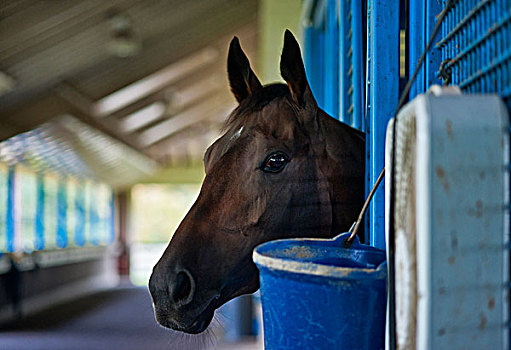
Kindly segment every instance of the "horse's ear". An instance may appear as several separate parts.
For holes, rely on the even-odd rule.
[[[301,57],[301,53],[299,45],[292,33],[286,29],[284,37],[284,44],[280,64],[281,75],[287,83],[294,101],[302,107],[316,107],[317,104],[314,98],[306,77],[304,65]]]
[[[231,90],[238,102],[240,102],[248,96],[255,92],[257,90],[262,88],[262,85],[252,70],[247,57],[241,48],[238,38],[235,36],[231,41],[228,54],[227,67],[228,74]]]

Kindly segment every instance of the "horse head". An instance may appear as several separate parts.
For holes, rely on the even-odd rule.
[[[229,48],[227,69],[231,89],[239,104],[229,117],[223,135],[206,152],[204,159],[206,175],[198,198],[177,229],[164,253],[154,268],[149,283],[157,321],[163,326],[193,334],[202,332],[207,328],[217,308],[239,295],[255,292],[259,287],[258,271],[251,258],[254,247],[266,241],[291,237],[330,237],[349,228],[361,207],[364,193],[364,139],[363,134],[335,120],[319,109],[307,81],[298,43],[290,32],[286,31],[280,65],[281,74],[287,84],[262,85],[254,73],[236,37],[232,40]]]

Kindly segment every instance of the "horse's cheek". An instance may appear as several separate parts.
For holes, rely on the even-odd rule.
[[[247,223],[251,226],[257,225],[260,221],[268,205],[266,198],[262,196],[256,196],[253,201],[251,201],[250,205],[247,212]]]

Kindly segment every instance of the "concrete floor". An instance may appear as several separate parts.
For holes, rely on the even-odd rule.
[[[67,303],[55,306],[50,309],[29,317],[21,321],[10,324],[0,329],[0,350],[7,350],[154,350],[165,349],[192,350],[207,349],[230,350],[257,350],[262,349],[262,345],[252,340],[234,344],[224,344],[221,339],[221,327],[213,328],[210,335],[188,336],[165,329],[157,325],[154,320],[151,302],[147,289],[143,287],[120,287],[115,289],[101,292]]]

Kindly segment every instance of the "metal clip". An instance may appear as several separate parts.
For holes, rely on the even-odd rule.
[[[451,60],[450,59],[446,59],[441,62],[439,69],[439,75],[442,80],[443,80],[443,84],[444,86],[449,85],[451,81],[452,69],[448,64]]]

